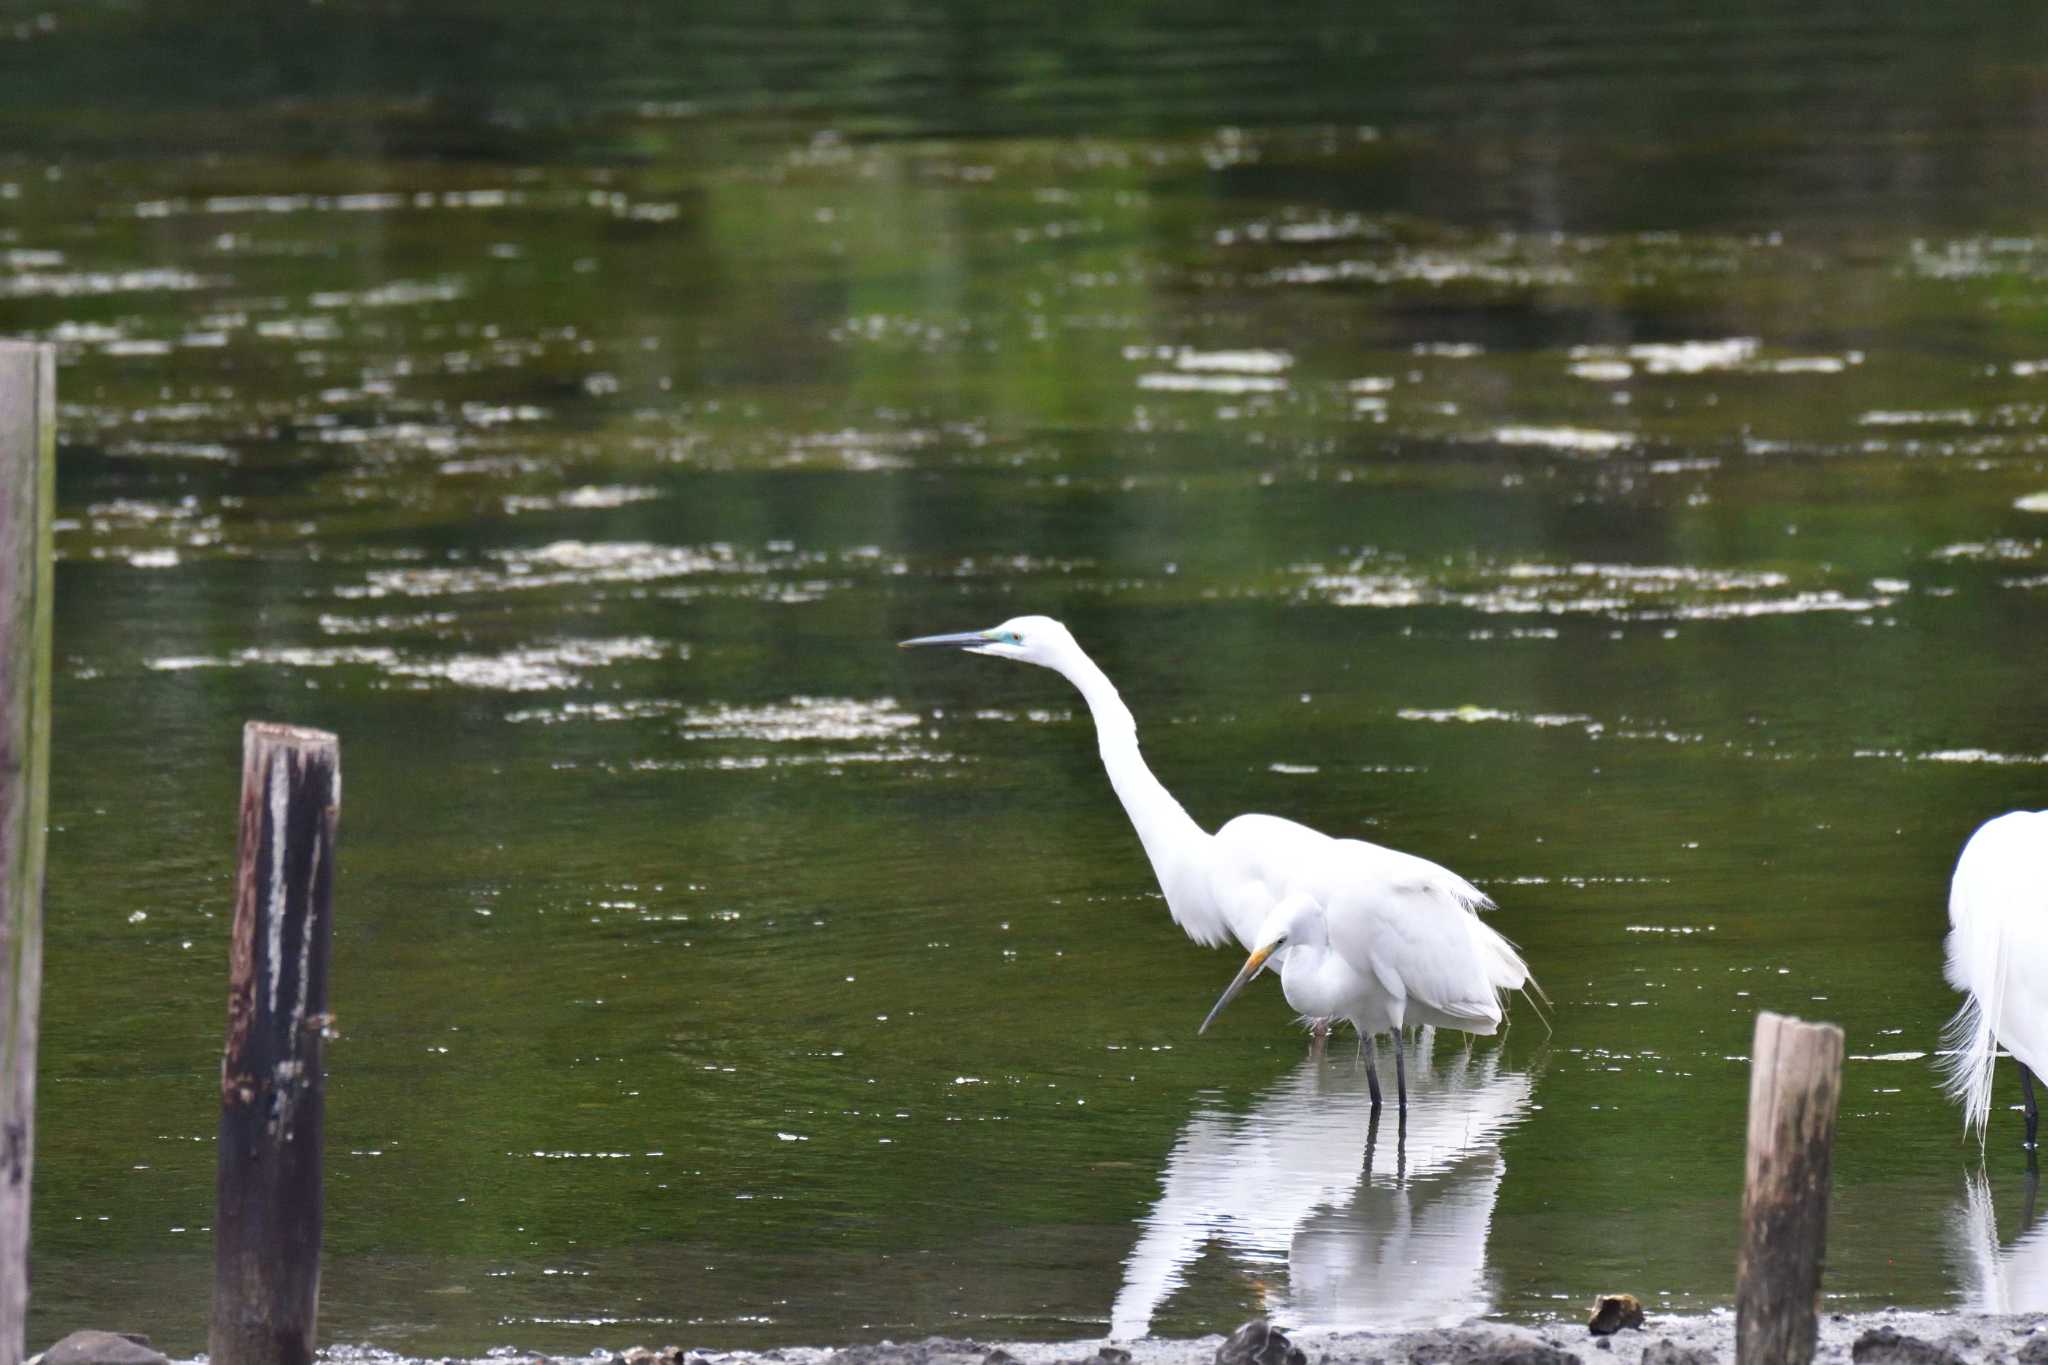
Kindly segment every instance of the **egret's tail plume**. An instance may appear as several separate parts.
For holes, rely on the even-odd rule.
[[[1544,1024],[1547,1037],[1552,1032],[1544,1007],[1549,1004],[1548,998],[1527,967],[1514,943],[1475,918],[1475,924],[1482,938],[1490,982],[1497,995],[1504,997],[1510,992],[1519,992]]]
[[[1944,1029],[1945,1052],[1940,1061],[1945,1089],[1963,1108],[1966,1133],[1974,1129],[1982,1148],[1986,1138],[1997,1044],[1989,1018],[1974,994],[1968,994],[1961,1008]]]

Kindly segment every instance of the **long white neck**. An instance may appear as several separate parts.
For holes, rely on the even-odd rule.
[[[1103,671],[1076,647],[1073,657],[1059,671],[1077,687],[1088,704],[1096,726],[1099,751],[1113,786],[1137,832],[1158,878],[1172,901],[1173,869],[1205,848],[1210,838],[1153,775],[1140,754],[1134,718]]]

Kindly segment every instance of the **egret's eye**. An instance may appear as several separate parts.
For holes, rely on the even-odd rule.
[[[1014,645],[1021,645],[1024,639],[1017,631],[1005,631],[1000,633],[999,638],[1004,642]]]

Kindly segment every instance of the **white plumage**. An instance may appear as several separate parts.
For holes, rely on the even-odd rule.
[[[1974,1129],[1983,1144],[1988,1123],[1995,1058],[2001,1045],[2020,1063],[2028,1104],[2028,1145],[2033,1144],[2036,1116],[2030,1074],[2048,1064],[2048,810],[2005,814],[1983,824],[1964,845],[1952,879],[1949,906],[1951,929],[1946,941],[1946,977],[1952,986],[1965,993],[1965,1002],[1946,1028],[1945,1082],[1950,1095],[1962,1103],[1966,1130]]]
[[[1051,668],[1075,684],[1090,707],[1105,768],[1148,856],[1175,922],[1195,941],[1212,947],[1234,939],[1253,955],[1217,1007],[1217,1011],[1277,953],[1284,994],[1293,1008],[1311,1020],[1347,1019],[1369,1045],[1374,1035],[1421,1023],[1490,1035],[1502,1025],[1505,993],[1536,987],[1515,946],[1478,918],[1493,902],[1462,878],[1428,860],[1354,839],[1336,839],[1281,817],[1253,814],[1233,818],[1213,835],[1202,830],[1154,777],[1140,755],[1134,719],[1108,679],[1057,620],[1027,615],[988,630],[904,640],[904,647],[948,646]]]

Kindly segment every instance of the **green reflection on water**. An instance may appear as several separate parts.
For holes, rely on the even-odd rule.
[[[0,161],[0,326],[65,345],[59,671],[37,1213],[37,1340],[91,1320],[201,1348],[237,727],[258,715],[337,729],[348,781],[336,956],[324,1338],[412,1352],[1105,1331],[1131,1253],[1202,1133],[1262,1135],[1260,1115],[1356,1092],[1345,1044],[1308,1072],[1276,991],[1255,991],[1207,1038],[1192,1030],[1236,964],[1173,931],[1063,682],[978,660],[899,657],[900,636],[1058,613],[1125,690],[1158,773],[1204,824],[1263,809],[1436,857],[1486,887],[1558,1005],[1551,1038],[1526,1018],[1474,1063],[1530,1090],[1525,1111],[1402,1208],[1473,1213],[1415,1253],[1480,1261],[1481,1309],[1538,1318],[1618,1287],[1675,1310],[1729,1301],[1749,1022],[1765,1006],[1843,1023],[1854,1060],[1845,1085],[1828,1287],[1843,1305],[1951,1303],[1981,1292],[1984,1210],[1964,1198],[1969,1153],[1923,1059],[1953,1001],[1937,970],[1947,868],[1969,829],[1996,810],[2043,803],[2041,424],[2048,408],[2039,157],[2025,31],[1936,17],[1718,21],[1689,31],[1681,63],[1663,10],[1594,39],[1530,19],[1481,28],[1420,10],[1270,32],[1205,18],[994,21],[964,7],[839,23],[800,7],[756,27],[638,13],[606,27],[454,13],[378,28],[346,4],[258,25],[175,11],[79,10],[0,42],[0,101],[38,111]],[[1207,1229],[1151,1320],[1161,1332],[1217,1331],[1268,1303],[1366,1310],[1316,1277],[1330,1246],[1375,1252],[1402,1192],[1375,1177],[1258,1242]],[[2012,1124],[1993,1120],[1991,1223],[2020,1233]]]

